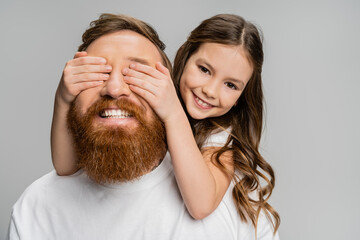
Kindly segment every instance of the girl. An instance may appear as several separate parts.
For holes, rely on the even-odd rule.
[[[146,100],[164,123],[169,151],[171,156],[175,174],[180,191],[189,213],[196,219],[201,219],[212,213],[221,201],[232,180],[233,180],[233,196],[237,209],[242,220],[252,222],[255,227],[261,210],[272,221],[275,233],[280,223],[279,214],[267,203],[275,183],[274,173],[270,165],[263,159],[258,150],[260,142],[263,119],[263,97],[261,79],[261,72],[263,60],[262,42],[258,31],[255,26],[236,15],[220,14],[206,20],[193,30],[187,40],[178,50],[174,63],[173,83],[167,69],[160,63],[156,64],[156,69],[137,63],[123,69],[124,80],[132,91]],[[80,52],[75,55],[75,59],[69,62],[63,72],[68,74],[63,76],[58,89],[56,98],[75,98],[77,92],[72,90],[79,81],[73,76],[82,74],[82,71],[71,70],[71,66],[78,57],[83,59],[80,65],[88,63],[98,67],[92,71],[106,73],[112,70],[99,70],[100,63]],[[62,155],[57,144],[52,144],[52,152],[55,169],[61,175],[67,175],[77,171],[75,155],[69,143],[66,156]],[[52,143],[65,136],[59,134],[59,123],[66,124],[64,119],[60,119],[54,114],[52,133]],[[93,80],[106,81],[95,74],[83,83],[82,90],[92,86]],[[68,107],[55,104],[55,112]],[[262,179],[266,181],[266,187],[261,186]]]

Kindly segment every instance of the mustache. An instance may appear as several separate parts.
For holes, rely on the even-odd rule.
[[[137,119],[140,123],[141,124],[145,124],[146,122],[145,112],[145,108],[140,106],[133,102],[125,98],[114,99],[108,96],[104,96],[91,105],[86,114],[88,116],[92,118],[99,116],[101,112],[105,109],[116,107],[117,107],[122,110],[127,112],[133,117]]]

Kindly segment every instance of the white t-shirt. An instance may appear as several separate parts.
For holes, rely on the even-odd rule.
[[[231,128],[228,128],[228,129],[218,132],[216,132],[210,135],[205,141],[202,147],[204,148],[207,147],[223,147],[225,144],[230,134],[231,130]]]
[[[53,171],[40,178],[27,188],[13,208],[7,239],[37,240],[62,239],[70,240],[75,239],[84,240],[99,239],[103,240],[122,239],[128,240],[145,239],[163,240],[174,239],[228,239],[251,240],[255,239],[254,227],[249,223],[245,223],[240,220],[232,200],[230,188],[217,209],[209,216],[202,220],[194,220],[188,213],[179,193],[172,169],[170,158],[168,153],[161,164],[150,173],[133,182],[102,185],[96,183],[89,179],[85,172],[81,170],[72,176],[59,176]],[[278,239],[277,235],[273,236],[271,225],[264,216],[260,216],[258,227],[258,240]]]

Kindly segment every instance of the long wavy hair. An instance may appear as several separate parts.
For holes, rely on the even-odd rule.
[[[259,151],[259,146],[262,132],[263,120],[263,96],[261,74],[264,56],[263,55],[262,38],[257,28],[252,24],[246,21],[240,16],[228,14],[220,14],[205,20],[196,28],[192,31],[187,40],[180,48],[177,53],[174,62],[173,72],[175,85],[180,97],[180,82],[184,68],[188,60],[199,48],[204,43],[216,43],[242,47],[247,54],[248,59],[253,67],[253,73],[244,90],[235,105],[223,116],[198,120],[193,119],[188,115],[190,121],[193,128],[196,141],[200,149],[206,140],[215,129],[226,129],[230,127],[231,131],[230,135],[225,145],[220,149],[214,153],[213,162],[234,180],[234,187],[232,191],[233,197],[236,207],[241,219],[246,222],[250,220],[256,229],[257,227],[257,222],[260,212],[264,212],[273,225],[274,233],[278,230],[280,219],[279,215],[271,206],[268,202],[275,184],[275,178],[273,168],[264,160]],[[227,151],[231,151],[233,155],[233,161],[235,169],[235,173],[227,171],[223,164],[219,161],[220,155]],[[259,196],[251,198],[254,193]],[[266,182],[265,187],[260,183]],[[184,102],[182,102],[185,110]]]

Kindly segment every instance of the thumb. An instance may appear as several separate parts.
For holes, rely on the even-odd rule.
[[[155,64],[157,70],[159,70],[159,71],[167,76],[170,76],[170,72],[169,71],[161,62],[157,62],[156,65]]]
[[[75,59],[76,58],[83,57],[87,56],[87,52],[83,51],[79,52],[76,52],[73,58]]]

